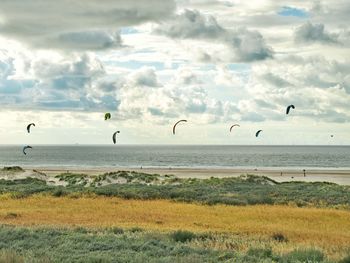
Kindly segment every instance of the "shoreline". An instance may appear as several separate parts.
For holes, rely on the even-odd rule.
[[[350,169],[306,169],[306,176],[304,176],[303,169],[295,169],[287,168],[289,169],[277,168],[271,169],[257,168],[259,169],[243,168],[151,168],[145,167],[141,168],[125,167],[24,167],[25,170],[35,170],[46,173],[48,175],[55,175],[67,172],[82,173],[90,175],[94,175],[109,172],[114,172],[122,170],[164,175],[169,174],[174,175],[180,178],[193,178],[204,179],[212,177],[224,178],[225,177],[237,177],[244,174],[252,174],[260,176],[266,176],[278,182],[300,181],[311,182],[328,182],[343,185],[350,185]]]

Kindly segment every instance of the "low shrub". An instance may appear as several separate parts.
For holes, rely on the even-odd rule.
[[[117,235],[119,235],[124,234],[124,230],[122,228],[116,227],[112,227],[110,230],[111,232]]]
[[[2,168],[2,171],[11,172],[24,172],[24,169],[19,166],[12,166],[6,167],[6,166]]]
[[[268,258],[272,257],[272,253],[273,255],[271,248],[251,248],[247,251],[247,255],[252,257],[259,258]]]
[[[350,263],[350,255],[347,256],[338,262],[339,263]]]
[[[196,234],[192,233],[194,232],[187,231],[180,230],[176,231],[171,234],[171,238],[176,242],[182,242],[182,243],[191,241],[192,239],[196,238]]]
[[[10,212],[11,213],[7,213],[4,217],[4,219],[14,219],[20,216],[20,215],[16,213]]]
[[[139,227],[134,227],[130,229],[130,232],[135,233],[144,231],[143,230],[143,229]]]
[[[52,192],[52,196],[57,197],[61,197],[66,195],[68,193],[62,188],[58,188],[56,189]]]
[[[287,236],[286,238],[282,233],[274,233],[272,236],[273,239],[278,242],[288,242]]]
[[[284,256],[282,262],[286,263],[303,262],[313,263],[314,262],[322,262],[324,259],[325,258],[323,253],[321,251],[314,249],[307,249],[303,250],[299,249],[297,250],[295,250],[289,253]]]

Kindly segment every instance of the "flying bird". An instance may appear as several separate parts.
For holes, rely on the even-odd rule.
[[[30,133],[31,126],[34,126],[35,128],[35,124],[33,123],[31,123],[27,125],[27,132]]]
[[[180,120],[174,124],[173,129],[173,133],[175,136],[176,127],[179,123],[183,122],[187,122],[187,120]]]

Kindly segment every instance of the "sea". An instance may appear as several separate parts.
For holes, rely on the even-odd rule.
[[[244,146],[222,145],[119,145],[115,146],[97,145],[32,145],[34,149],[26,149],[27,155],[23,154],[21,145],[2,145],[0,149],[0,166],[43,167],[61,167],[102,168],[120,167],[137,168],[141,167],[150,168],[243,168],[292,168],[339,169],[350,170],[350,146]]]

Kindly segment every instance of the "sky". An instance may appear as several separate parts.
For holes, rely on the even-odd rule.
[[[118,144],[218,144],[261,145],[350,145],[350,4],[348,0],[301,1],[249,0],[68,0],[0,0],[0,144],[112,144],[112,133],[119,129]],[[172,135],[172,126],[179,118],[189,121],[178,126],[176,135]],[[26,125],[32,122],[36,124],[29,135],[26,131]],[[296,105],[289,115],[285,114],[286,107],[291,104]],[[104,121],[104,112],[112,113],[112,120]],[[241,124],[230,133],[228,128],[235,123]],[[255,131],[263,130],[259,138],[255,138]]]

